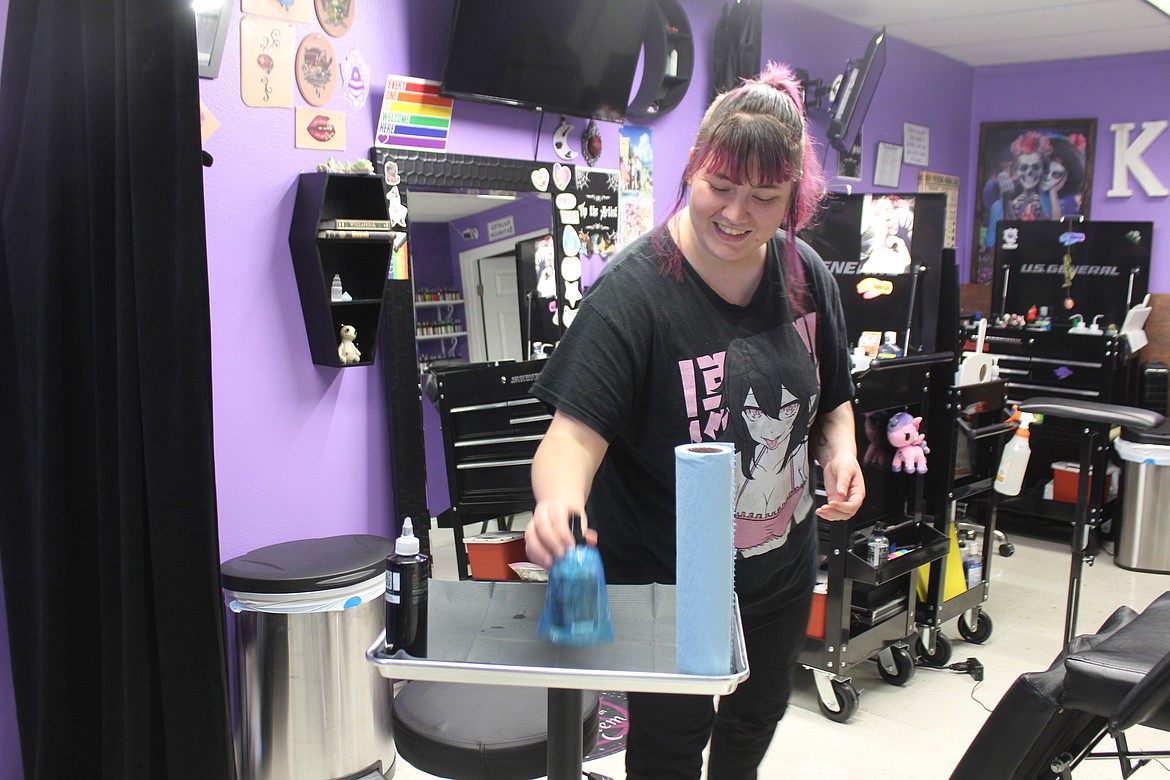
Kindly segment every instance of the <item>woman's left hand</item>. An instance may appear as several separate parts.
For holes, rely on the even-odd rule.
[[[857,459],[854,417],[851,402],[843,402],[834,409],[819,416],[814,440],[814,454],[821,466],[828,503],[816,510],[817,516],[829,521],[847,520],[857,512],[865,497],[865,487],[861,469]]]
[[[848,520],[858,511],[865,497],[865,487],[861,469],[855,456],[844,455],[822,465],[825,488],[828,502],[816,510],[817,516],[828,521]]]

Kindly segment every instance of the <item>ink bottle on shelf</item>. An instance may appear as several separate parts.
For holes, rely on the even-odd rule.
[[[386,558],[385,612],[386,616],[386,651],[393,653],[401,650],[412,656],[424,658],[427,654],[428,560],[420,551],[420,542],[413,532],[413,525],[410,517],[405,517],[401,534],[396,541],[394,554]]]
[[[888,359],[900,357],[903,355],[902,349],[896,344],[897,334],[893,331],[886,331],[883,336],[883,340],[881,344],[878,348],[877,355],[878,359]]]
[[[873,531],[867,541],[866,550],[866,561],[872,568],[879,568],[887,562],[890,548],[890,539],[886,536],[884,525],[880,522],[875,524]]]

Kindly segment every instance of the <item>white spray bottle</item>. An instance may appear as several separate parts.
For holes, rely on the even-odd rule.
[[[1017,409],[1010,419],[1018,420],[1018,427],[1015,434],[1003,450],[993,489],[1001,494],[1009,496],[1016,496],[1020,494],[1030,455],[1029,439],[1030,435],[1029,425],[1036,419],[1034,415],[1022,412]]]

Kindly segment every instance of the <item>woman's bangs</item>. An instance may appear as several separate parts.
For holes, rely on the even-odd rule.
[[[737,185],[748,183],[753,185],[782,183],[796,179],[800,166],[792,163],[785,147],[785,139],[766,123],[757,121],[727,121],[710,138],[696,161],[696,169],[703,168],[721,173]]]

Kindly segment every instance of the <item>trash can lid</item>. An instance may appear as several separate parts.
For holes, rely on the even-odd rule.
[[[266,546],[224,562],[221,567],[221,585],[228,590],[255,593],[290,593],[320,591],[343,587],[385,574],[385,558],[393,552],[393,544],[388,538],[372,535],[344,535],[331,537],[299,540]]]
[[[1127,426],[1123,426],[1120,433],[1120,438],[1133,443],[1170,445],[1170,417],[1157,427],[1144,429]]]

